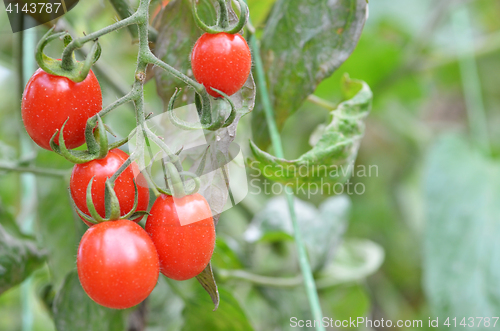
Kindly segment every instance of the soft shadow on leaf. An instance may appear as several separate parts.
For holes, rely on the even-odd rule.
[[[440,317],[445,316],[495,316],[500,310],[500,224],[499,220],[500,210],[500,163],[483,156],[462,137],[452,135],[444,137],[432,148],[426,162],[424,191],[427,225],[425,234],[424,257],[423,265],[424,271],[424,288],[434,314]]]
[[[75,218],[73,212],[69,199],[69,194],[66,188],[64,180],[54,180],[54,178],[44,178],[38,177],[37,184],[39,202],[38,207],[38,215],[36,229],[44,248],[48,250],[48,263],[52,279],[55,287],[58,288],[66,274],[75,268],[76,263],[75,258],[80,239],[87,227],[81,220]]]
[[[337,249],[335,256],[319,273],[316,283],[318,288],[324,288],[343,283],[357,282],[364,279],[378,270],[383,263],[385,254],[383,248],[379,245],[369,240],[353,239],[348,239]]]
[[[8,222],[10,229],[17,228],[9,234],[2,224],[0,224],[0,295],[10,288],[19,284],[31,274],[35,270],[41,266],[45,260],[45,253],[38,248],[34,239],[29,239],[25,236],[21,237],[16,237],[12,235],[20,232],[16,226],[14,221],[8,221],[6,213],[2,212],[0,216],[2,223]]]
[[[147,331],[177,331],[181,329],[183,322],[182,312],[184,307],[184,301],[174,293],[164,277],[160,276],[158,280],[158,283],[153,291],[148,298],[146,306],[147,308],[146,319]]]
[[[346,75],[343,79],[343,94],[350,99],[339,104],[337,108],[331,112],[332,121],[319,133],[314,133],[320,137],[311,150],[295,160],[288,160],[275,157],[261,150],[252,141],[250,145],[255,161],[248,161],[255,164],[260,169],[261,173],[271,180],[296,187],[304,183],[316,183],[320,185],[324,183],[344,183],[351,175],[359,147],[365,128],[364,120],[371,110],[372,93],[368,85],[362,81],[349,79]],[[334,186],[329,185],[330,194],[333,194]]]
[[[244,311],[237,300],[233,296],[230,292],[222,288],[219,288],[220,300],[220,306],[214,313],[213,308],[213,303],[200,286],[196,296],[187,301],[183,313],[185,323],[182,331],[216,330],[219,331],[245,331],[253,329]]]
[[[351,205],[350,200],[347,196],[336,196],[328,199],[322,203],[318,209],[313,205],[296,198],[295,201],[295,207],[299,224],[309,255],[311,265],[313,269],[318,269],[322,267],[337,247],[346,228]],[[250,242],[269,240],[293,239],[293,228],[289,213],[287,202],[284,197],[275,197],[270,200],[263,210],[255,216],[245,233],[245,239]]]
[[[321,0],[310,1],[302,0],[278,0],[275,4],[267,23],[262,37],[260,49],[266,75],[269,92],[279,130],[283,127],[285,120],[299,108],[308,95],[312,94],[319,83],[333,73],[350,55],[356,46],[365,22],[368,8],[366,0],[341,0],[337,1]],[[252,126],[254,139],[260,148],[266,148],[270,141],[262,104],[255,109],[252,119]]]
[[[125,329],[125,311],[106,308],[96,303],[90,299],[81,286],[76,270],[69,273],[64,280],[62,287],[57,294],[53,305],[54,321],[58,331],[75,331],[86,330],[121,331]]]

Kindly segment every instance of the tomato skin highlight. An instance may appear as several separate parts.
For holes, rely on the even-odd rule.
[[[72,172],[70,182],[70,187],[71,195],[77,207],[84,213],[90,216],[86,200],[86,194],[89,181],[94,177],[92,185],[92,199],[97,212],[101,217],[105,217],[105,183],[106,179],[111,177],[127,159],[128,155],[124,152],[118,149],[114,149],[109,151],[105,158],[93,160],[89,162],[75,165]],[[135,180],[137,187],[138,199],[138,203],[136,211],[146,211],[149,204],[149,189],[146,181],[144,177],[140,172],[137,164],[134,162],[116,179],[114,189],[119,201],[121,217],[126,214],[133,208],[134,202],[135,192],[133,180]],[[142,217],[133,220],[138,223]],[[88,226],[94,225],[89,223],[82,219]]]
[[[157,198],[150,211],[145,227],[146,231],[151,237],[157,250],[160,261],[160,271],[166,276],[175,280],[186,280],[194,277],[203,271],[210,261],[215,245],[215,227],[208,202],[201,195],[196,193],[174,201],[173,196],[163,195]],[[198,221],[182,226],[176,208],[176,204],[184,209],[182,217],[186,220],[193,219]],[[208,217],[199,221],[197,220],[208,215]]]
[[[244,38],[238,34],[223,33],[212,34],[206,33],[201,36],[195,44],[191,54],[191,63],[194,77],[200,83],[204,85],[208,93],[215,97],[221,97],[221,95],[210,88],[213,87],[229,95],[236,93],[245,83],[251,71],[251,53],[248,45]]]
[[[128,220],[118,220],[100,223],[88,229],[83,236],[78,249],[77,260],[77,268],[80,281],[83,288],[90,298],[99,304],[109,308],[122,309],[133,307],[146,299],[156,285],[159,274],[159,262],[155,247],[149,235],[137,224]]]
[[[36,144],[45,149],[52,150],[50,146],[50,140],[56,130],[60,130],[65,121],[69,118],[64,128],[64,138],[66,147],[70,149],[78,147],[85,143],[85,129],[87,120],[99,112],[102,108],[102,95],[99,83],[91,69],[84,82],[76,83],[65,77],[55,76],[47,73],[39,68],[29,80],[24,90],[21,108],[24,125],[29,135]],[[55,141],[58,142],[58,134]]]

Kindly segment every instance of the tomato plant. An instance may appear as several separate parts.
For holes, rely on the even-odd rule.
[[[39,68],[27,83],[23,95],[21,108],[24,125],[29,135],[37,145],[51,151],[50,140],[56,131],[60,130],[65,121],[68,120],[64,129],[64,137],[67,148],[75,148],[85,143],[85,129],[87,120],[99,112],[102,107],[102,97],[99,83],[92,70],[82,82],[76,83],[68,78],[49,74]]]
[[[102,159],[98,159],[85,163],[75,165],[72,172],[70,182],[70,188],[71,194],[76,206],[84,213],[89,215],[86,197],[87,188],[90,181],[93,177],[92,190],[92,199],[96,209],[100,216],[105,217],[105,181],[113,175],[127,159],[128,155],[124,152],[118,149],[114,149],[109,151],[107,156]],[[133,207],[134,203],[135,191],[134,181],[136,182],[138,198],[137,211],[146,211],[149,203],[149,190],[145,178],[140,172],[136,163],[132,162],[132,164],[116,178],[114,189],[119,201],[120,209],[120,213],[122,216],[129,212]],[[142,216],[133,221],[139,222],[142,218]],[[83,220],[88,226],[93,225]]]
[[[210,95],[217,97],[222,96],[210,88],[214,88],[223,92],[228,95],[232,95],[238,91],[245,83],[250,73],[251,67],[251,52],[244,38],[238,34],[231,34],[223,32],[215,34],[205,33],[197,40],[192,51],[191,58],[191,62],[193,74],[197,81],[204,85]]]
[[[196,193],[182,198],[174,198],[169,195],[162,195],[157,198],[150,211],[145,228],[150,235],[157,249],[160,261],[161,272],[167,277],[177,280],[185,280],[196,276],[206,267],[210,260],[215,246],[215,228],[208,203],[200,194]]]
[[[81,284],[85,291],[93,300],[102,305],[110,308],[121,309],[129,308],[142,302],[151,292],[156,285],[159,273],[159,262],[155,247],[147,233],[137,224],[128,220],[119,220],[100,223],[88,229],[82,238],[78,249],[77,260],[77,268]]]

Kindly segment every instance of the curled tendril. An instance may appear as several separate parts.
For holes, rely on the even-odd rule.
[[[193,14],[196,24],[204,31],[208,33],[214,34],[223,32],[231,34],[237,33],[243,29],[247,22],[249,17],[249,12],[248,7],[244,0],[237,0],[240,7],[240,16],[237,23],[236,23],[231,26],[229,23],[228,12],[227,5],[225,0],[218,0],[220,7],[219,16],[217,21],[217,25],[211,26],[206,25],[201,19],[198,14],[197,10],[196,1],[193,1]]]
[[[56,39],[62,39],[66,47],[72,40],[72,38],[68,32],[63,32],[52,34],[54,27],[53,27],[42,37],[37,46],[35,58],[39,66],[46,72],[53,75],[65,77],[75,82],[81,82],[86,79],[91,67],[99,58],[101,54],[101,47],[96,39],[95,40],[90,52],[86,59],[82,62],[77,61],[73,53],[69,68],[63,68],[61,60],[56,60],[44,54],[44,49],[47,45],[47,44]]]
[[[225,114],[219,111],[221,110],[214,107],[211,118],[211,122],[207,124],[190,123],[181,119],[175,115],[173,108],[178,95],[181,89],[176,89],[174,93],[169,102],[167,109],[167,115],[170,121],[176,126],[184,130],[209,130],[214,131],[228,126],[232,124],[236,116],[236,109],[234,104],[228,95],[221,91],[212,87],[211,89],[221,94],[224,98],[229,104],[231,108],[230,114],[225,118]],[[200,111],[198,103],[197,104],[197,109]]]

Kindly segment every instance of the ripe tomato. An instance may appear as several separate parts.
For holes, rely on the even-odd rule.
[[[75,148],[85,143],[85,129],[87,120],[99,112],[102,108],[102,97],[99,82],[91,70],[84,81],[76,83],[65,77],[55,76],[47,73],[39,68],[30,79],[24,90],[21,109],[23,122],[28,133],[35,143],[41,147],[51,151],[50,140],[56,130],[61,128],[65,121],[69,118],[64,130],[64,137],[67,148]]]
[[[108,308],[121,309],[129,308],[140,303],[149,295],[156,285],[159,274],[159,260],[154,244],[146,232],[137,224],[128,220],[119,220],[100,223],[88,229],[82,237],[77,254],[77,268],[80,281],[84,290],[95,302]]]
[[[173,196],[163,195],[157,198],[150,211],[145,228],[147,232],[151,237],[157,250],[160,261],[160,271],[166,276],[175,280],[185,280],[194,277],[204,270],[211,258],[215,244],[215,228],[208,202],[199,194],[193,194],[174,201]]]
[[[71,195],[77,207],[84,213],[90,216],[90,213],[87,207],[86,194],[88,185],[92,177],[94,177],[92,185],[92,197],[95,208],[99,215],[105,217],[105,183],[106,179],[111,177],[127,159],[128,155],[124,152],[118,149],[114,149],[109,151],[107,156],[102,159],[98,159],[85,163],[75,165],[72,172],[70,182],[70,187]],[[133,180],[135,180],[137,187],[138,199],[138,203],[136,211],[146,211],[149,203],[149,191],[147,183],[144,177],[140,172],[137,164],[134,162],[116,179],[114,189],[119,200],[120,210],[122,216],[128,213],[134,205],[135,191]],[[140,222],[141,217],[133,221]],[[93,225],[83,220],[87,225],[91,226]]]
[[[197,40],[192,51],[191,58],[191,63],[194,76],[197,81],[205,86],[209,94],[215,97],[221,97],[221,95],[210,88],[211,87],[218,89],[228,95],[236,93],[245,83],[250,73],[251,67],[251,52],[244,38],[238,34],[230,34],[222,32],[222,33],[213,34],[205,33]]]

